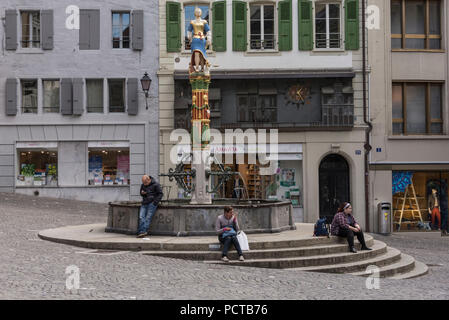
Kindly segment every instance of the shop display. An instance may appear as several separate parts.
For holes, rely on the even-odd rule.
[[[448,192],[447,183],[449,176],[449,172],[439,172],[425,171],[421,172],[407,171],[393,171],[392,178],[393,206],[394,227],[396,231],[423,231],[447,229],[448,205]]]
[[[130,163],[129,152],[130,151],[116,148],[104,148],[96,150],[97,149],[93,149],[89,149],[89,185],[93,185],[97,186],[104,185],[104,186],[111,185],[129,185],[129,173]]]

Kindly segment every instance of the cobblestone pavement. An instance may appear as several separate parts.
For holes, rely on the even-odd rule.
[[[437,234],[396,234],[390,237],[374,236],[378,239],[432,266],[429,274],[420,278],[402,281],[381,279],[379,290],[367,290],[365,278],[351,276],[301,272],[289,270],[264,269],[214,265],[168,258],[145,256],[135,252],[121,252],[104,255],[88,254],[89,250],[40,240],[37,236],[37,231],[64,226],[105,222],[107,217],[107,205],[67,200],[58,200],[12,194],[0,193],[0,295],[0,299],[204,299],[258,299],[426,299],[449,299],[449,237],[442,238]],[[80,290],[66,290],[66,267],[76,265],[80,271]]]

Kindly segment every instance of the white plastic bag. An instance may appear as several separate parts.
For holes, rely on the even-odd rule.
[[[246,235],[243,231],[239,231],[237,235],[237,238],[242,251],[248,251],[250,250],[249,247],[248,239]]]

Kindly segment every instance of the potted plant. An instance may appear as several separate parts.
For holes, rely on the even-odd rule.
[[[21,173],[21,174],[25,176],[25,185],[29,185],[30,186],[33,184],[35,171],[35,165],[33,164],[28,164],[24,166],[23,167]]]

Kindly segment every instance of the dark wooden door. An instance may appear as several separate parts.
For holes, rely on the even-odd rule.
[[[342,157],[336,154],[332,154],[323,159],[320,165],[319,172],[319,188],[320,218],[330,216],[334,216],[341,203],[346,202],[350,202],[350,193],[349,166],[346,160]]]

